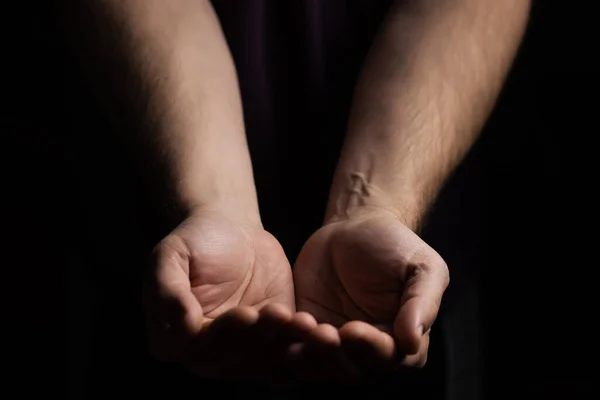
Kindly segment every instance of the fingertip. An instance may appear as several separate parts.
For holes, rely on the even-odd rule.
[[[203,309],[191,292],[180,290],[171,293],[162,297],[156,304],[156,308],[161,324],[170,326],[181,333],[189,335],[194,335],[201,330],[204,318]]]
[[[183,319],[184,324],[184,328],[187,334],[193,336],[197,334],[202,330],[204,323],[204,316],[202,310],[200,306],[198,306],[186,312]]]
[[[329,324],[323,323],[325,324],[320,324],[310,332],[309,337],[309,343],[314,346],[321,347],[340,347],[341,344],[341,340],[338,329],[333,326]]]
[[[255,324],[258,320],[260,316],[258,310],[252,307],[248,306],[239,306],[231,310],[231,315],[235,321],[243,325],[251,325]]]
[[[418,352],[410,355],[406,355],[401,361],[400,366],[404,368],[422,368],[426,365],[428,356],[428,350],[430,339],[429,333],[425,333],[421,342],[421,344]]]
[[[236,329],[249,327],[257,322],[259,318],[259,314],[257,310],[247,306],[238,306],[217,317],[211,324],[211,331],[220,330],[227,327],[227,329],[232,328]]]
[[[289,308],[282,304],[276,303],[272,303],[274,304],[269,304],[261,308],[259,312],[259,318],[264,321],[281,322],[287,322],[291,321],[293,316],[292,312]]]
[[[307,341],[304,354],[309,363],[312,363],[313,370],[317,372],[316,380],[322,382],[329,381],[333,383],[338,383],[347,384],[360,382],[364,377],[363,373],[349,355],[345,351],[342,346],[342,341],[339,330],[331,324],[323,323],[312,330]]]
[[[342,345],[352,352],[358,352],[362,357],[375,358],[382,361],[394,358],[396,351],[396,345],[393,337],[374,326],[364,322],[358,321],[352,321],[341,327],[339,332],[342,341]]]
[[[307,333],[311,331],[312,329],[316,328],[318,324],[315,318],[310,314],[306,312],[298,312],[293,315],[291,323],[294,328],[301,332]]]
[[[407,327],[401,323],[396,323],[394,326],[394,336],[402,353],[404,354],[411,355],[416,354],[419,350],[422,338],[422,335],[419,334],[417,329],[413,328],[413,329]]]
[[[364,322],[360,321],[352,321],[343,325],[339,330],[340,336],[345,339],[350,340],[361,340],[364,336],[364,335],[369,333],[370,328],[377,329],[372,326]]]
[[[288,348],[286,352],[286,354],[289,360],[292,361],[300,359],[303,353],[305,345],[304,343],[292,343]]]

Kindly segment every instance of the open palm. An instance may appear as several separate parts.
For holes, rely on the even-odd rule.
[[[304,246],[294,268],[294,278],[296,289],[297,309],[311,313],[320,322],[340,327],[340,342],[361,340],[376,355],[390,358],[399,356],[405,365],[422,365],[426,359],[430,328],[436,317],[443,293],[448,284],[448,270],[442,258],[413,232],[387,211],[379,210],[326,225],[316,232]]]
[[[227,376],[263,373],[262,367],[268,368],[266,354],[283,353],[298,332],[311,327],[303,324],[302,316],[295,316],[294,294],[291,269],[283,250],[276,239],[261,227],[237,222],[223,216],[210,214],[191,216],[159,243],[154,252],[155,266],[146,289],[146,307],[150,328],[150,346],[157,358],[181,362],[200,374]]]

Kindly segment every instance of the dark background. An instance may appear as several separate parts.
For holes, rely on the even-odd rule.
[[[466,272],[455,276],[444,303],[445,333],[454,337],[443,361],[434,359],[432,364],[454,362],[449,380],[458,398],[469,398],[477,374],[482,374],[484,399],[524,395],[533,399],[588,398],[599,391],[591,375],[597,369],[596,298],[597,242],[595,210],[597,110],[597,67],[591,64],[597,52],[596,31],[591,2],[537,1],[528,33],[498,106],[478,143],[452,179],[434,209],[424,235],[451,265],[460,264]],[[77,76],[62,47],[48,13],[49,3],[15,2],[2,12],[2,105],[0,157],[1,202],[0,207],[2,287],[3,300],[2,343],[6,390],[14,384],[21,398],[30,393],[65,393],[64,397],[76,399],[126,395],[150,397],[191,384],[170,368],[150,361],[143,337],[139,278],[147,251],[163,232],[154,225],[125,150],[116,145],[108,127],[76,83]],[[472,323],[477,315],[482,324]]]

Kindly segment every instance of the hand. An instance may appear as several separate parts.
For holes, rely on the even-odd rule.
[[[159,359],[180,362],[199,374],[228,377],[267,374],[270,365],[285,354],[289,344],[317,325],[313,318],[303,313],[295,314],[294,295],[291,269],[283,250],[277,240],[260,226],[239,222],[219,214],[198,214],[190,217],[159,243],[154,252],[154,268],[145,290],[146,308],[149,324],[149,339],[152,352]]]
[[[332,348],[341,346],[359,368],[361,364],[371,370],[376,367],[384,369],[393,366],[423,366],[426,362],[430,329],[436,317],[443,294],[449,282],[448,268],[442,258],[429,246],[390,212],[378,209],[371,209],[353,215],[346,219],[323,226],[305,244],[295,264],[294,275],[297,308],[313,315],[321,324],[310,335],[322,342],[328,339]]]

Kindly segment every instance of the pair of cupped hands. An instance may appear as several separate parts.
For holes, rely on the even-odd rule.
[[[327,223],[311,236],[301,250],[293,270],[279,242],[259,224],[238,221],[233,217],[216,213],[197,213],[189,217],[158,244],[154,252],[154,268],[145,289],[146,312],[148,317],[150,349],[156,358],[180,363],[199,375],[232,378],[266,378],[278,381],[296,381],[361,382],[403,367],[421,367],[426,363],[430,330],[438,312],[442,296],[449,282],[448,268],[440,255],[388,210],[369,209]]]

